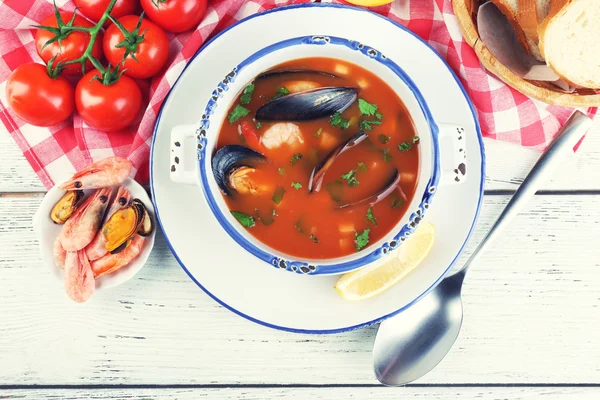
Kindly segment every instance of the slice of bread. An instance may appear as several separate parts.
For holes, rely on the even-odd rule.
[[[538,32],[538,26],[547,15],[549,11],[551,0],[518,0],[518,8],[516,12],[517,20],[524,32],[530,52],[535,58],[541,61],[545,61],[538,46],[539,39]]]
[[[598,0],[552,0],[548,16],[539,27],[540,49],[548,65],[564,80],[572,85],[594,89],[600,88],[600,39],[600,9]]]

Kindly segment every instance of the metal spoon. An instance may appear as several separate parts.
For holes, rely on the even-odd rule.
[[[463,312],[461,298],[461,288],[468,269],[500,234],[536,192],[551,173],[572,149],[590,127],[593,120],[576,110],[563,127],[552,144],[547,148],[507,205],[493,226],[461,269],[444,279],[422,299],[401,313],[381,323],[376,337],[373,351],[375,375],[381,383],[391,386],[407,384],[425,375],[443,359],[457,339],[463,320]]]

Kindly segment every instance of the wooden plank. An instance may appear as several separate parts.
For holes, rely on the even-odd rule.
[[[559,400],[577,400],[599,398],[600,389],[593,387],[550,387],[546,388],[530,387],[470,387],[464,388],[414,387],[392,388],[379,387],[307,388],[213,388],[207,389],[199,388],[149,389],[36,389],[14,390],[0,390],[0,399],[16,399],[31,400],[55,399],[86,400],[92,398],[96,400],[112,399],[149,400],[157,399],[166,400],[208,399],[215,400],[226,399],[249,400],[282,399],[339,400],[354,399],[385,400],[403,399],[438,400],[458,399],[465,400],[471,399],[484,400],[542,400],[546,399]]]
[[[554,177],[544,188],[548,190],[600,190],[600,118],[594,125],[577,154],[565,161],[563,166],[557,170]],[[485,144],[487,156],[487,173],[486,190],[514,190],[523,180],[539,156],[539,152],[502,142],[486,139]],[[0,138],[0,192],[28,192],[45,190],[16,145],[8,133],[2,132]]]
[[[135,279],[122,286],[98,295],[92,303],[80,305],[69,302],[40,261],[30,219],[42,197],[0,197],[0,366],[0,384],[374,384],[371,349],[377,328],[373,327],[342,334],[313,336],[281,332],[256,325],[224,309],[202,292],[181,270],[160,237],[148,263]],[[451,384],[550,383],[600,383],[600,345],[596,325],[600,318],[600,245],[600,210],[597,197],[589,195],[537,196],[527,211],[516,220],[510,230],[469,274],[463,292],[466,317],[462,333],[447,358],[419,383]],[[466,251],[470,252],[509,199],[504,196],[487,196],[478,227]]]

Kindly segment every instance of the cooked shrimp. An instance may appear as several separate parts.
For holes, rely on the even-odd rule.
[[[64,269],[66,254],[67,254],[65,250],[63,249],[60,236],[58,236],[54,242],[53,251],[53,255],[55,266],[61,269]]]
[[[260,140],[261,144],[268,149],[272,149],[277,148],[285,144],[289,145],[292,148],[304,143],[304,139],[302,134],[298,125],[288,122],[281,122],[273,125],[264,132]]]
[[[141,252],[144,242],[144,237],[137,235],[135,235],[130,244],[122,251],[116,254],[108,254],[101,258],[92,262],[91,266],[95,279],[114,272],[127,265],[137,257]]]
[[[92,296],[95,290],[95,282],[93,273],[89,261],[86,256],[84,251],[79,251],[77,252],[69,252],[66,254],[65,265],[65,272],[64,285],[67,295],[73,300],[77,302],[85,302]]]
[[[264,173],[254,168],[243,166],[232,172],[229,177],[229,183],[231,187],[241,194],[251,194],[272,193],[274,189],[273,184],[266,179]]]
[[[132,164],[130,160],[120,157],[110,157],[94,163],[73,175],[70,181],[63,183],[60,187],[65,190],[86,189],[94,189],[112,186],[120,184],[127,179],[131,172]]]
[[[316,88],[320,86],[319,84],[311,81],[289,81],[291,82],[286,82],[283,86],[291,92],[289,93],[293,93],[297,92]]]
[[[94,238],[99,230],[112,192],[111,187],[98,190],[83,203],[63,226],[60,235],[62,247],[67,251],[76,251],[84,249]]]
[[[106,248],[106,240],[100,228],[90,244],[85,248],[86,254],[90,262],[98,259],[104,256],[108,252]],[[110,207],[103,220],[106,221],[118,210],[128,205],[131,201],[131,195],[128,189],[123,186],[120,186],[115,197],[112,202]]]

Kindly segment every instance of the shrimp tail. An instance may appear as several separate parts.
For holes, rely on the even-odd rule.
[[[87,301],[93,294],[95,290],[95,282],[93,272],[84,251],[80,251],[76,252],[67,252],[65,262],[65,272],[64,285],[66,293],[71,300],[81,303]]]

